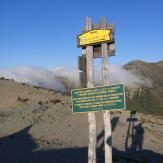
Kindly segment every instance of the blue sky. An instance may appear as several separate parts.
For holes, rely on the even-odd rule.
[[[81,49],[76,46],[76,36],[80,33],[81,29],[84,25],[85,19],[86,16],[90,16],[95,24],[99,21],[99,17],[104,16],[108,22],[115,24],[116,56],[108,58],[111,64],[123,64],[129,61],[137,59],[143,60],[149,62],[154,62],[163,59],[163,0],[103,0],[99,1],[93,0],[84,0],[80,1],[74,0],[9,0],[0,0],[0,67],[38,66],[47,68],[52,67],[60,66],[77,67],[77,56],[81,54]]]

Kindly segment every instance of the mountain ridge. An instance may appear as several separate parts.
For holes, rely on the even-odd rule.
[[[128,104],[128,108],[131,108],[129,109],[147,113],[159,115],[163,115],[163,68],[162,66],[163,60],[159,61],[155,63],[148,63],[143,61],[137,60],[136,61],[132,61],[124,65],[123,68],[138,76],[143,80],[145,79],[149,79],[151,81],[152,85],[149,89],[149,87],[143,88],[143,87],[138,90],[133,88],[128,88],[127,93],[128,94],[130,94],[129,90],[130,91],[131,89],[133,93],[132,98],[130,98],[127,97]]]

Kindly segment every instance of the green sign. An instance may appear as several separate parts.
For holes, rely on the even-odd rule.
[[[80,113],[85,112],[96,111],[111,110],[122,109],[126,109],[125,98],[125,93],[124,86],[123,84],[119,84],[117,85],[100,86],[98,87],[90,88],[76,89],[72,90],[71,94],[72,100],[72,111],[75,113],[79,112]]]

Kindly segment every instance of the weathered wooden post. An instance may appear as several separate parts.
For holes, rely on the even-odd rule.
[[[89,130],[89,138],[88,155],[88,163],[96,163],[96,124],[95,113],[93,112],[89,112],[88,114]],[[86,46],[86,60],[87,74],[86,72],[87,76],[87,88],[90,88],[94,86],[94,80],[93,82],[94,78],[93,65],[93,46]],[[86,31],[92,30],[92,27],[91,18],[87,17],[86,20]]]
[[[112,141],[111,124],[110,111],[104,111],[103,115],[104,121],[104,125],[105,131],[104,129],[105,136],[104,140],[105,150],[105,163],[112,163]],[[105,42],[101,44],[102,61],[102,73],[103,85],[108,85],[109,83],[109,73],[108,56],[108,51],[107,53],[108,46],[106,42]],[[106,29],[107,25],[106,26],[105,18],[100,18],[100,24],[99,24],[101,29]]]
[[[86,26],[82,32],[82,34],[78,35],[78,47],[82,47],[82,56],[79,56],[78,60],[79,62],[79,68],[82,72],[80,73],[80,77],[82,86],[88,88],[76,89],[72,90],[71,97],[72,95],[72,109],[73,113],[77,113],[88,112],[89,132],[88,160],[88,163],[96,163],[96,122],[95,115],[94,111],[104,111],[103,118],[104,116],[105,136],[105,163],[112,163],[112,142],[111,127],[110,110],[122,109],[126,109],[125,101],[124,84],[113,85],[109,85],[109,72],[108,59],[108,55],[110,56],[114,55],[114,26],[110,24],[106,24],[105,19],[101,18],[99,24],[93,25],[90,18],[86,18]],[[102,70],[103,86],[94,87],[94,82],[93,59],[96,58],[102,58]]]

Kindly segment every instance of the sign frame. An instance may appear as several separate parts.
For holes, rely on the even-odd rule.
[[[125,85],[122,83],[118,84],[116,84],[106,85],[93,87],[91,88],[87,88],[75,89],[71,90],[71,98],[72,108],[72,113],[75,114],[84,113],[93,112],[112,111],[125,110],[127,108],[126,105],[126,100],[125,89]],[[101,88],[107,87],[111,86],[109,87],[114,86],[120,86],[118,85],[122,85],[123,89],[123,94],[124,104],[124,108],[120,108],[108,109],[92,110],[80,112],[75,112],[73,111],[74,109],[73,104],[73,100],[72,91],[75,90],[82,90],[87,89],[85,90],[93,89],[94,88],[94,89],[98,88],[102,87]]]
[[[112,36],[112,30],[110,29],[94,29],[90,30],[86,32],[82,33],[77,36],[77,44],[78,48],[81,47],[85,47],[89,45],[97,45],[103,43],[103,42],[114,43],[114,38]],[[97,41],[90,43],[86,43],[82,45],[80,45],[80,41],[79,37],[83,35],[87,34],[91,32],[93,32],[94,31],[100,31],[98,32],[103,31],[109,31],[109,37],[110,39],[109,40]]]

